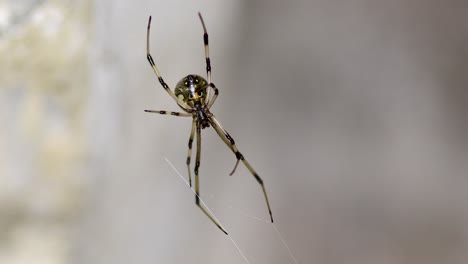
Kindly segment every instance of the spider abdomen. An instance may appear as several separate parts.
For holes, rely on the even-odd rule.
[[[186,103],[191,107],[195,107],[197,101],[203,106],[206,99],[206,93],[208,86],[208,82],[202,77],[198,75],[192,74],[188,75],[178,82],[174,90],[176,97],[182,100]]]

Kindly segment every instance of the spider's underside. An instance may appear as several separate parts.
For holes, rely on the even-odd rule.
[[[198,14],[203,27],[204,33],[203,37],[204,41],[206,65],[207,77],[206,81],[203,77],[194,74],[188,75],[178,82],[174,90],[170,89],[161,76],[157,67],[150,53],[149,44],[149,40],[151,20],[151,15],[149,18],[147,30],[147,58],[160,83],[166,91],[177,103],[185,112],[178,112],[159,110],[144,110],[147,112],[178,116],[192,117],[192,125],[188,145],[187,164],[190,186],[192,186],[190,164],[191,163],[192,143],[196,133],[197,145],[194,171],[195,175],[195,190],[196,194],[195,201],[197,205],[216,226],[226,234],[227,233],[208,211],[204,207],[200,202],[199,193],[199,175],[201,144],[201,129],[212,127],[235,155],[237,160],[234,168],[230,175],[234,173],[240,160],[255,178],[262,188],[272,223],[273,219],[268,198],[263,181],[250,164],[239,151],[235,144],[234,140],[218,121],[210,111],[210,109],[217,97],[219,92],[215,85],[211,81],[211,67],[209,55],[208,35],[204,21],[200,13]],[[210,96],[210,89],[215,93]]]

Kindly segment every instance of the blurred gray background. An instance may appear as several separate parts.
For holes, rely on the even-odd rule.
[[[76,193],[67,210],[54,212],[51,217],[23,212],[21,226],[36,225],[54,230],[61,226],[59,238],[49,248],[60,247],[63,256],[54,262],[43,259],[42,263],[245,263],[233,243],[214,226],[194,204],[194,195],[165,160],[169,160],[186,177],[185,159],[191,119],[143,113],[144,109],[180,110],[159,84],[145,57],[147,16],[153,15],[151,43],[152,54],[166,82],[172,87],[189,72],[204,75],[205,69],[201,26],[196,13],[202,12],[209,33],[213,81],[221,92],[212,110],[234,138],[239,148],[265,181],[277,228],[292,252],[292,258],[270,223],[260,187],[241,163],[233,176],[228,176],[236,158],[211,129],[202,130],[201,193],[203,199],[229,232],[250,263],[296,263],[358,263],[466,263],[468,259],[468,121],[468,21],[466,1],[374,1],[368,0],[346,1],[133,1],[87,1],[85,7],[73,1],[58,1],[71,14],[80,9],[82,20],[75,18],[77,24],[84,25],[84,33],[69,37],[82,40],[79,46],[85,51],[80,65],[67,65],[68,75],[54,72],[71,83],[70,99],[80,93],[79,102],[72,101],[81,124],[69,131],[81,131],[78,138],[69,135],[65,141],[79,144],[80,153],[60,175],[77,175],[66,184]],[[16,135],[14,118],[3,113],[8,130],[1,140],[18,154],[11,159],[8,147],[0,157],[6,161],[5,179],[48,177],[48,171],[11,169],[24,165],[21,153],[28,153],[28,143]],[[29,86],[24,85],[19,96],[10,79],[1,97],[10,113],[22,114],[17,105],[25,99]],[[12,263],[22,263],[9,255],[11,239],[0,239],[0,256]],[[11,196],[0,208],[3,215],[12,215]],[[19,226],[11,220],[3,224],[6,235]],[[42,200],[35,192],[26,192],[19,199]],[[30,239],[27,245],[42,244],[40,239]],[[61,108],[45,112],[54,116]],[[31,180],[31,189],[41,183]],[[50,232],[42,232],[39,237],[49,237]],[[48,192],[48,184],[42,184],[43,192]],[[52,158],[50,164],[60,163]]]

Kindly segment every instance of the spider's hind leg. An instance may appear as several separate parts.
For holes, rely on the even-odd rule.
[[[207,30],[203,19],[201,13],[198,13],[204,32],[203,36],[205,55],[206,67],[207,77],[208,83],[211,83],[211,65],[209,53],[209,43]]]
[[[212,97],[208,95],[210,95],[210,91],[208,89],[208,94],[207,98],[208,98],[205,104],[208,106],[208,110],[212,106],[216,99],[218,95],[218,90],[215,85],[211,82],[211,62],[209,52],[209,39],[205,23],[201,14],[202,13],[198,13],[203,29],[204,32],[203,37],[205,56],[206,67],[207,79],[209,86],[210,87],[214,90],[214,94]]]
[[[170,96],[176,101],[178,105],[186,111],[188,111],[191,109],[189,105],[187,105],[187,103],[180,99],[176,97],[174,93],[165,82],[162,77],[159,71],[153,58],[150,53],[150,33],[151,19],[151,15],[148,20],[147,33],[147,39],[146,43],[147,53],[147,59],[149,63],[157,77],[161,85]]]

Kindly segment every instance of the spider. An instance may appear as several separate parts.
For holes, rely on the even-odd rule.
[[[211,126],[236,156],[237,161],[230,175],[233,175],[240,161],[242,161],[247,168],[261,186],[270,215],[271,223],[273,219],[268,198],[263,181],[257,173],[237,148],[234,140],[214,116],[210,109],[218,97],[219,91],[215,85],[211,82],[211,66],[209,54],[208,35],[204,21],[200,13],[198,13],[204,32],[203,36],[206,65],[207,80],[198,75],[192,74],[188,75],[178,82],[173,92],[163,79],[150,53],[149,43],[150,35],[151,16],[149,17],[147,29],[147,58],[160,83],[165,90],[177,103],[185,112],[177,112],[161,110],[145,110],[145,112],[184,117],[192,117],[192,125],[188,143],[187,165],[190,187],[192,187],[190,164],[191,163],[192,145],[195,133],[197,142],[196,157],[194,169],[195,179],[195,203],[212,222],[223,232],[227,235],[228,234],[208,211],[204,207],[200,202],[199,193],[199,174],[201,147],[201,130]],[[215,92],[212,96],[209,92],[210,88]]]

